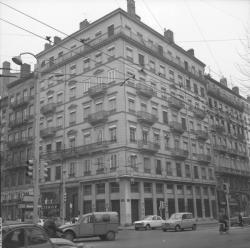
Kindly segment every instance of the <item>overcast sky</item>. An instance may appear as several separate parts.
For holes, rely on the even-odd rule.
[[[175,42],[185,49],[194,48],[196,57],[202,61],[207,65],[206,72],[210,72],[213,77],[218,80],[222,75],[228,78],[228,87],[239,86],[241,94],[245,96],[250,93],[244,85],[250,85],[250,81],[240,81],[244,78],[240,72],[239,67],[243,62],[240,55],[244,54],[244,48],[243,44],[246,44],[246,35],[247,29],[250,30],[250,0],[135,0],[136,4],[136,12],[141,18],[143,22],[162,34],[164,28],[170,29],[174,32]],[[48,24],[65,33],[70,34],[78,30],[80,22],[86,18],[91,22],[118,8],[127,9],[127,0],[16,0],[0,0],[0,2],[7,4]],[[0,20],[0,64],[4,61],[11,61],[12,57],[22,52],[31,52],[36,54],[42,50],[45,42],[45,40]],[[0,3],[0,18],[10,22],[43,37],[48,36],[55,36],[66,37],[59,33],[15,11]],[[35,59],[27,55],[23,58],[26,63],[35,64]],[[11,67],[18,70],[18,67],[12,63]]]

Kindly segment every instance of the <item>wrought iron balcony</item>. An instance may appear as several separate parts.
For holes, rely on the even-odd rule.
[[[152,87],[146,85],[142,83],[138,83],[137,85],[136,83],[136,90],[138,95],[145,97],[150,98],[155,95],[155,92]]]
[[[221,133],[225,131],[225,127],[223,125],[219,124],[213,124],[212,126],[211,124],[211,129],[216,132]]]
[[[177,159],[183,160],[187,159],[188,155],[188,150],[186,150],[178,148],[175,148],[171,150],[171,152],[172,156],[176,158]]]
[[[21,139],[10,141],[7,142],[8,147],[11,148],[21,147],[27,145],[31,144],[33,139],[31,138],[21,138]]]
[[[63,151],[61,150],[57,150],[59,151],[54,151],[42,153],[40,154],[41,158],[46,159],[50,161],[57,161],[62,160],[62,155]]]
[[[105,123],[108,119],[108,111],[105,111],[104,110],[91,114],[88,115],[87,120],[91,125],[95,125],[101,123]]]
[[[46,115],[54,113],[56,109],[57,104],[55,103],[49,103],[41,107],[41,113],[44,115]]]
[[[157,152],[160,148],[160,144],[156,142],[154,142],[141,140],[139,141],[138,142],[138,149],[142,152],[149,152],[153,153]]]
[[[195,117],[202,120],[206,117],[206,111],[202,109],[195,107],[191,107],[190,109],[194,114]]]
[[[96,174],[104,174],[105,172],[105,168],[100,168],[96,170]]]
[[[208,132],[207,131],[199,130],[195,130],[195,133],[198,140],[206,141],[207,140],[209,136],[208,137]]]
[[[107,90],[107,85],[105,84],[100,84],[96,85],[92,87],[89,88],[88,91],[89,96],[93,98],[101,96],[106,94]]]
[[[18,99],[13,102],[10,103],[10,108],[14,109],[16,108],[23,107],[28,105],[32,97],[30,96],[25,96],[27,97],[23,97],[19,99]]]
[[[206,163],[210,163],[211,161],[211,155],[203,154],[197,154],[197,159],[199,162]]]
[[[175,108],[173,109],[179,110],[183,108],[184,108],[185,105],[184,105],[183,101],[180,100],[174,97],[170,97],[168,101],[170,107]]]
[[[148,125],[152,125],[158,120],[157,116],[154,115],[144,111],[139,111],[138,110],[137,115],[138,122],[148,124]]]
[[[176,121],[172,121],[169,123],[170,129],[171,127],[172,132],[179,134],[181,134],[185,132],[187,130],[183,128],[182,124]]]
[[[54,137],[56,133],[57,129],[56,127],[48,127],[40,130],[40,134],[41,138],[45,139],[48,138]]]
[[[228,174],[239,175],[247,177],[250,177],[250,171],[242,170],[237,169],[223,166],[220,166],[215,169],[216,173],[221,174]]]
[[[213,147],[215,151],[216,150],[220,152],[224,152],[223,153],[227,152],[227,147],[224,145],[219,145],[215,144]]]

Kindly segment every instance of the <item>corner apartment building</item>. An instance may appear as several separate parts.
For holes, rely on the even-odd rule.
[[[33,131],[34,115],[34,87],[35,81],[33,73],[30,72],[30,66],[27,64],[23,64],[21,68],[20,78],[8,83],[7,86],[8,97],[5,103],[5,119],[6,123],[4,131],[4,139],[5,143],[3,148],[4,158],[2,165],[3,168],[2,173],[2,189],[1,193],[2,209],[2,216],[7,219],[11,220],[22,219],[28,219],[31,217],[33,208],[33,202],[25,200],[25,196],[33,194],[33,189],[32,180],[25,175],[26,171],[25,167],[27,159],[33,159],[33,149],[34,145],[33,141],[34,135]]]
[[[228,88],[226,78],[222,78],[219,82],[207,76],[208,82],[207,92],[208,96],[209,119],[212,135],[212,143],[216,175],[218,184],[218,201],[219,209],[222,209],[226,207],[225,197],[221,187],[223,182],[229,183],[229,189],[230,193],[229,202],[231,213],[232,215],[236,215],[240,212],[249,212],[249,203],[250,197],[249,193],[250,187],[249,181],[250,177],[249,150],[248,146],[249,140],[249,135],[246,131],[249,129],[248,120],[246,113],[247,108],[243,107],[248,103],[245,99],[239,95],[239,87]]]
[[[45,44],[45,49],[37,55],[41,72],[40,87],[41,118],[40,123],[41,147],[41,160],[47,160],[49,176],[44,183],[40,185],[42,206],[45,216],[49,208],[59,208],[61,215],[65,206],[67,218],[92,211],[100,211],[111,210],[119,212],[121,224],[130,223],[146,215],[159,213],[160,201],[165,202],[167,206],[162,212],[163,217],[179,211],[192,211],[197,218],[208,218],[216,216],[216,196],[214,168],[211,158],[211,149],[206,102],[206,81],[204,77],[204,64],[194,56],[194,49],[186,51],[174,43],[174,36],[172,30],[166,30],[163,35],[144,24],[136,14],[134,1],[129,0],[127,12],[119,8],[90,24],[87,20],[81,22],[79,30],[63,40],[55,36],[54,45]],[[62,200],[66,191],[66,203]]]

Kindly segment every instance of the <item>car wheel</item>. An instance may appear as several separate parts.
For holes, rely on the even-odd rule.
[[[101,240],[106,240],[106,235],[101,235],[99,236]]]
[[[109,231],[106,235],[106,240],[111,241],[115,240],[115,233],[113,231]]]
[[[181,229],[179,225],[178,225],[176,226],[175,227],[175,231],[177,232],[181,231]]]
[[[150,230],[150,225],[148,223],[145,227],[145,230]]]
[[[64,234],[64,238],[69,240],[72,241],[73,241],[74,237],[74,233],[71,231],[66,231]]]
[[[196,224],[193,224],[192,229],[192,230],[196,230],[197,228]]]
[[[164,233],[165,232],[168,230],[164,228],[162,229]]]

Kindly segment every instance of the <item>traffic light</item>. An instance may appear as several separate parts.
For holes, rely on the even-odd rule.
[[[63,196],[64,202],[66,202],[67,198],[67,193],[65,192]]]
[[[34,163],[34,161],[32,160],[27,160],[26,165],[26,176],[31,177],[33,177],[33,171],[34,167],[33,169]]]
[[[48,167],[47,169],[48,163],[43,163],[43,177],[45,181],[48,177]]]
[[[228,194],[229,192],[229,187],[228,183],[223,183],[222,187],[224,192],[224,193]]]

